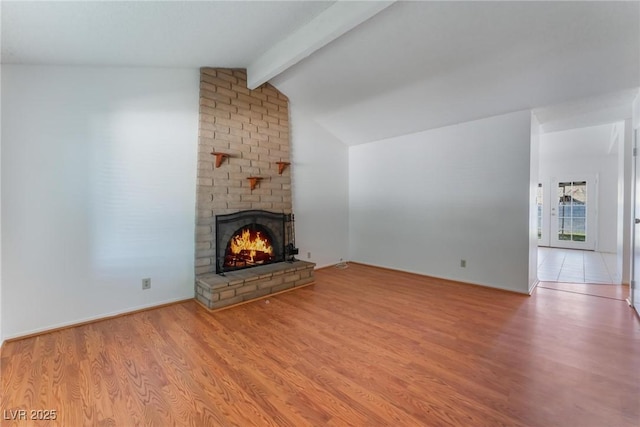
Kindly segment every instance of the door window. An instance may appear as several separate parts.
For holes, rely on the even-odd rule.
[[[543,236],[542,226],[543,224],[543,188],[541,183],[539,183],[537,189],[536,197],[537,207],[537,234],[538,240],[541,240]]]
[[[568,182],[559,182],[557,190],[558,202],[558,236],[558,240],[562,241],[585,242],[587,235],[587,200],[586,181],[570,181]]]

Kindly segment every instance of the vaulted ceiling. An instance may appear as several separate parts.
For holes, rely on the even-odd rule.
[[[330,6],[332,2],[316,2],[144,1],[2,1],[2,63],[104,66],[176,67],[197,68],[204,66],[231,67],[245,67],[262,52]]]
[[[290,97],[292,104],[347,144],[356,144],[524,109],[534,109],[550,131],[578,124],[585,126],[618,120],[629,113],[630,104],[640,85],[640,2],[346,2],[135,2],[1,2],[2,21],[2,63],[98,66],[198,67],[203,66],[247,68],[256,85],[267,79]]]

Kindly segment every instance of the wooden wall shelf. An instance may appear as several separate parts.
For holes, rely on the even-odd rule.
[[[249,181],[251,190],[254,190],[257,185],[259,182],[259,181],[263,179],[262,177],[252,176],[247,178]]]
[[[290,165],[290,162],[289,162],[280,161],[275,163],[278,165],[278,171],[279,175],[282,175],[283,171],[287,168],[286,167]]]
[[[224,159],[229,157],[230,155],[227,153],[217,152],[213,151],[215,152],[210,153],[216,157],[215,166],[217,168],[219,168],[221,165]]]

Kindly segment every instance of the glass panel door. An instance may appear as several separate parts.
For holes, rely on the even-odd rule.
[[[536,195],[537,211],[537,237],[540,245],[542,244],[546,233],[543,232],[543,188],[542,183],[539,183],[537,189]]]
[[[546,247],[550,246],[550,217],[550,205],[554,205],[549,201],[553,199],[549,194],[550,193],[549,188],[553,189],[553,185],[549,186],[549,181],[538,183],[536,195],[537,213],[537,228],[538,246],[542,246]],[[553,207],[555,213],[555,205]]]
[[[595,246],[595,201],[589,184],[587,180],[562,180],[555,183],[556,198],[551,211],[552,231],[551,236],[551,245],[558,247],[594,250]]]

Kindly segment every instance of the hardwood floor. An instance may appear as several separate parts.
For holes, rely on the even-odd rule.
[[[640,320],[623,301],[540,288],[531,297],[352,264],[347,270],[329,269],[316,271],[316,285],[212,314],[192,301],[5,344],[1,358],[3,426],[306,426],[581,426],[640,426]],[[56,410],[56,421],[6,420],[22,410]]]

